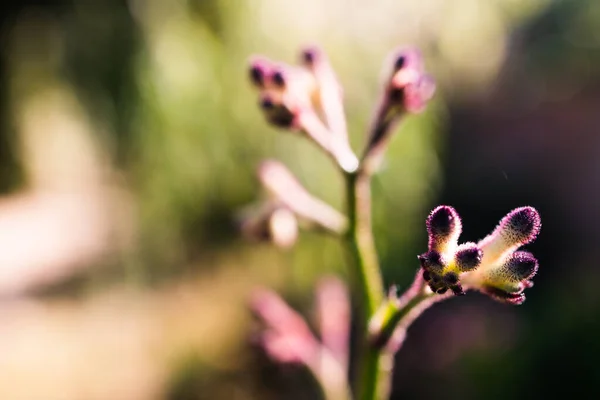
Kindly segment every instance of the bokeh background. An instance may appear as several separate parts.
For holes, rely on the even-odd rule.
[[[301,368],[275,365],[249,343],[254,325],[246,304],[253,287],[275,287],[300,311],[310,316],[314,282],[325,273],[347,278],[338,242],[314,233],[303,234],[294,249],[286,250],[242,240],[234,222],[239,210],[263,197],[253,171],[262,158],[283,159],[309,189],[341,210],[342,181],[327,159],[309,143],[267,126],[256,107],[256,98],[246,80],[247,57],[258,53],[293,62],[300,46],[316,42],[326,49],[344,85],[353,145],[360,148],[377,96],[382,61],[396,46],[419,45],[438,84],[437,95],[424,114],[408,118],[395,137],[374,188],[377,245],[388,284],[408,285],[417,266],[416,257],[426,247],[425,216],[436,204],[452,204],[464,218],[463,240],[477,240],[487,234],[508,210],[525,204],[539,208],[544,225],[539,239],[531,246],[542,266],[524,306],[510,308],[474,294],[438,304],[415,323],[396,361],[393,398],[525,399],[549,396],[594,396],[600,376],[600,300],[598,262],[600,196],[600,2],[593,0],[429,0],[411,1],[148,0],[8,1],[0,23],[0,398],[21,400],[136,399],[318,399],[311,376]]]

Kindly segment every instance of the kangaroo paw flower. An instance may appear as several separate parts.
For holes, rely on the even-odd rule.
[[[267,121],[277,127],[303,133],[331,156],[345,172],[353,172],[358,168],[359,162],[349,144],[340,86],[334,73],[324,53],[316,48],[303,51],[300,67],[275,62],[263,57],[255,57],[250,61],[249,74],[250,81],[259,90],[259,105]],[[320,119],[319,114],[325,115],[325,123]]]
[[[530,253],[525,251],[517,251],[520,247],[533,241],[539,233],[541,228],[541,221],[538,211],[531,207],[521,207],[512,211],[503,218],[493,232],[478,243],[478,247],[482,250],[483,256],[480,264],[477,269],[464,274],[462,279],[469,288],[477,289],[497,300],[511,304],[521,304],[525,299],[524,290],[533,286],[531,279],[535,276],[539,267],[537,259]]]
[[[428,244],[428,252],[418,256],[423,272],[423,278],[434,293],[443,294],[450,290],[456,295],[465,294],[461,280],[461,274],[476,269],[482,260],[482,253],[479,247],[473,243],[458,244],[458,240],[462,230],[462,222],[456,210],[449,206],[439,206],[432,211],[428,217],[426,222],[429,239]]]

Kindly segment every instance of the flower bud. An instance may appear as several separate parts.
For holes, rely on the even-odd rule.
[[[533,277],[537,273],[538,267],[538,261],[531,253],[524,251],[517,251],[510,256],[505,263],[504,266],[513,279],[518,281],[527,280]]]
[[[285,128],[291,128],[294,126],[297,115],[296,111],[289,108],[273,95],[266,93],[260,98],[260,105],[265,115],[265,118],[272,124],[278,127]]]
[[[477,246],[484,253],[479,266],[476,270],[463,274],[462,280],[469,288],[477,289],[499,301],[512,304],[521,304],[525,301],[524,290],[533,286],[531,279],[536,273],[538,269],[538,261],[531,253],[524,251],[516,251],[519,247],[532,241],[540,233],[541,221],[538,213],[533,207],[521,207],[512,211],[505,216],[491,234],[479,242]]]
[[[419,51],[415,49],[407,49],[399,52],[394,56],[391,76],[388,87],[388,101],[392,104],[400,106],[400,108],[409,112],[417,113],[423,111],[427,102],[431,99],[435,91],[435,82],[429,75],[425,74],[422,57]]]
[[[249,67],[249,76],[250,80],[256,87],[260,89],[264,89],[272,74],[273,70],[273,62],[264,57],[255,57],[251,59]]]
[[[464,243],[459,246],[455,255],[455,261],[458,268],[460,272],[466,272],[471,271],[477,268],[480,264],[483,256],[483,252],[479,249],[475,243]]]
[[[427,219],[427,229],[429,237],[429,251],[437,251],[443,254],[453,250],[460,235],[462,230],[462,226],[460,218],[455,209],[449,206],[439,206],[430,213]]]
[[[484,253],[484,263],[494,263],[499,261],[518,248],[534,240],[539,233],[541,226],[541,221],[538,211],[531,207],[521,207],[512,211],[504,217],[496,228],[491,234],[481,241],[480,246]]]
[[[418,256],[421,266],[424,270],[438,275],[442,273],[444,266],[440,253],[433,251],[428,252]]]

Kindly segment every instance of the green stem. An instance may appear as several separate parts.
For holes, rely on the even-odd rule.
[[[355,268],[358,289],[361,293],[364,316],[369,317],[373,315],[383,300],[384,293],[383,284],[378,262],[371,226],[371,201],[370,180],[368,176],[356,172],[346,174],[347,201],[348,205],[348,225],[346,240],[350,255]]]
[[[348,230],[346,236],[346,243],[354,270],[355,286],[360,295],[362,309],[360,313],[359,328],[361,335],[357,341],[359,347],[358,352],[357,384],[354,389],[358,399],[367,400],[381,399],[383,394],[378,392],[385,386],[379,383],[384,379],[390,379],[382,377],[380,365],[382,361],[378,350],[369,344],[367,327],[369,319],[374,315],[384,298],[383,284],[376,253],[371,224],[371,199],[370,180],[368,175],[363,174],[359,172],[346,174],[346,182],[348,209]]]

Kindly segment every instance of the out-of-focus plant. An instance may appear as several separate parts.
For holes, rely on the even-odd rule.
[[[426,222],[429,239],[428,250],[419,256],[420,267],[411,286],[400,296],[394,287],[386,294],[375,249],[371,223],[371,178],[376,172],[394,131],[405,116],[423,111],[435,90],[434,80],[425,72],[421,54],[415,49],[399,49],[391,55],[375,113],[361,158],[356,156],[349,143],[341,87],[325,54],[318,47],[302,50],[299,67],[259,57],[250,60],[250,79],[259,92],[260,107],[269,123],[310,139],[329,155],[345,178],[346,211],[344,215],[309,193],[285,166],[276,161],[265,161],[259,168],[259,179],[270,195],[269,201],[242,221],[242,230],[251,237],[270,240],[281,246],[292,246],[301,227],[313,228],[340,237],[346,250],[352,279],[351,286],[360,310],[356,317],[359,333],[353,345],[357,355],[356,374],[349,374],[350,344],[349,336],[350,310],[344,285],[328,278],[317,290],[319,338],[315,335],[306,322],[275,293],[268,291],[258,292],[252,304],[255,312],[266,325],[259,341],[269,355],[277,361],[303,363],[314,375],[327,399],[383,399],[388,398],[393,357],[402,345],[407,329],[420,314],[434,303],[469,290],[477,290],[507,304],[521,304],[525,299],[524,290],[532,286],[531,278],[537,273],[538,265],[535,256],[518,248],[536,239],[542,225],[538,212],[532,207],[517,208],[506,215],[492,233],[477,243],[457,243],[463,226],[456,210],[449,206],[439,206],[431,212]]]

